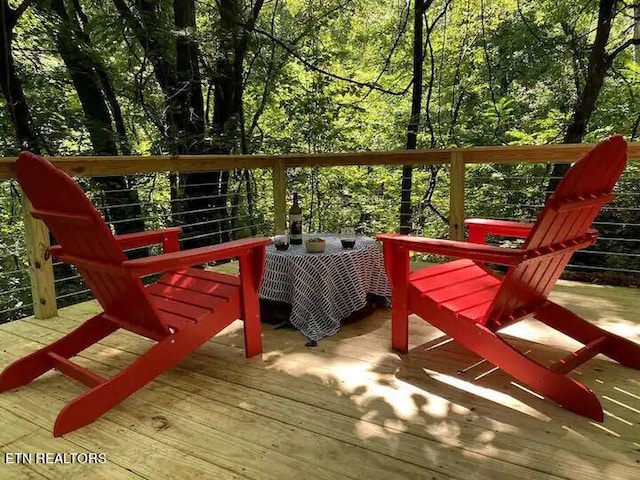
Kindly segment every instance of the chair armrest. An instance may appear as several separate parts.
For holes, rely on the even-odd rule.
[[[250,238],[227,242],[222,244],[163,254],[155,256],[136,259],[123,262],[122,266],[134,274],[140,276],[180,269],[213,261],[240,256],[247,253],[256,248],[263,248],[273,242],[267,238]]]
[[[141,247],[161,243],[163,244],[163,251],[166,253],[178,251],[179,248],[178,238],[183,229],[177,226],[168,228],[157,230],[132,233],[114,236],[116,240],[122,249],[128,249]]]
[[[469,243],[485,243],[487,235],[495,235],[508,236],[520,238],[527,238],[534,224],[530,223],[476,218],[465,220],[464,224],[468,227],[469,233]]]
[[[55,245],[47,248],[44,257],[46,261],[50,256],[52,260],[53,261],[59,258],[57,257],[62,254],[62,246],[60,245]]]
[[[179,245],[178,238],[183,229],[179,227],[170,227],[165,229],[132,233],[114,236],[122,250],[141,247],[161,243],[163,244],[163,252],[167,253],[179,251]],[[48,248],[49,255],[56,260],[63,252],[61,245],[55,245]]]
[[[464,242],[417,237],[408,235],[378,234],[376,238],[397,247],[402,247],[409,251],[434,254],[459,258],[464,258],[476,261],[510,266],[519,264],[525,257],[525,250],[482,245],[468,242]]]

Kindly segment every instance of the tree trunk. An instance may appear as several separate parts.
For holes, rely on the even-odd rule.
[[[608,70],[611,66],[613,59],[607,54],[606,49],[616,11],[616,0],[600,0],[598,21],[595,40],[590,51],[586,78],[581,90],[577,92],[577,100],[571,121],[568,126],[563,143],[580,143],[586,131],[587,125],[593,113]],[[549,194],[556,189],[562,177],[568,171],[570,164],[554,164],[551,172],[551,176],[547,188]]]
[[[637,2],[634,7],[634,39],[640,40],[640,2]],[[636,63],[640,65],[640,43],[636,43],[634,46],[634,58]]]
[[[44,146],[39,142],[34,129],[21,82],[16,73],[12,49],[13,30],[18,19],[16,12],[9,7],[7,0],[0,0],[0,19],[2,23],[2,32],[0,36],[0,87],[6,102],[6,107],[9,113],[15,131],[16,145],[17,150],[29,150],[35,153],[41,153]]]
[[[139,45],[144,51],[146,59],[151,63],[156,80],[164,96],[163,123],[160,134],[166,141],[169,151],[175,154],[179,153],[177,129],[175,115],[180,109],[173,98],[176,82],[175,65],[169,61],[174,55],[174,43],[165,31],[173,30],[174,24],[168,25],[164,23],[167,17],[162,4],[151,0],[137,0],[135,3],[137,7],[137,16],[131,11],[125,0],[113,0],[114,5],[125,23],[130,27]],[[187,105],[184,109],[188,112]]]
[[[219,0],[220,28],[215,76],[213,80],[214,90],[214,105],[211,129],[212,143],[210,149],[212,153],[228,155],[239,149],[242,129],[243,111],[243,67],[249,40],[249,35],[263,4],[262,0],[256,1],[243,27],[238,22],[248,16],[243,10],[243,3],[236,0]],[[233,236],[227,205],[230,176],[230,172],[226,170],[183,175],[185,193],[189,199],[186,203],[189,211],[195,211],[210,207],[214,219],[200,227],[204,232],[198,235],[208,243],[218,243],[232,240]],[[192,223],[202,223],[202,214],[193,214],[184,215]],[[182,20],[176,12],[176,26],[180,28],[177,22]],[[188,246],[199,246],[198,237],[193,244]],[[199,72],[198,77],[194,76],[185,78],[197,78],[200,93]],[[186,54],[189,48],[186,44],[183,48]],[[186,2],[175,1],[183,7]],[[188,17],[189,22],[195,22],[195,18]],[[206,194],[212,198],[203,199]],[[211,233],[216,234],[211,238]]]
[[[0,19],[2,23],[2,33],[0,39],[0,85],[14,129],[17,150],[28,150],[39,155],[47,150],[46,145],[39,139],[32,122],[27,101],[23,91],[21,79],[17,75],[13,55],[12,46],[13,30],[20,15],[16,10],[10,9],[7,0],[0,0]],[[70,265],[63,263],[54,266],[54,278],[72,278],[75,274]],[[79,280],[68,280],[65,286],[74,291],[80,284]],[[50,241],[52,245],[57,242],[49,232]],[[62,283],[57,286],[59,295]]]
[[[173,28],[180,33],[170,42],[163,33],[161,21],[165,16],[161,4],[147,0],[137,1],[139,17],[134,16],[124,0],[112,0],[118,11],[131,28],[154,68],[154,73],[165,97],[165,131],[161,133],[167,140],[171,151],[175,153],[207,153],[230,154],[238,142],[239,134],[238,124],[242,111],[242,66],[249,38],[248,29],[238,24],[243,17],[242,2],[223,0],[219,2],[221,26],[216,78],[214,80],[214,110],[211,134],[214,140],[210,146],[205,143],[205,131],[204,104],[199,66],[199,51],[195,33],[195,0],[173,0]],[[190,248],[229,240],[227,202],[229,171],[215,171],[178,175],[178,182],[174,182],[174,194],[179,202],[173,202],[173,213],[178,222],[184,224],[184,248]],[[262,5],[262,0],[258,0],[253,7],[251,25]],[[170,58],[176,58],[175,64],[170,62]]]
[[[176,76],[175,93],[176,105],[175,120],[178,136],[185,140],[179,142],[179,153],[203,153],[207,151],[204,139],[205,126],[204,109],[199,61],[199,49],[195,37],[195,5],[193,0],[174,0],[174,14],[175,28],[183,34],[176,36]],[[192,248],[224,241],[228,239],[221,234],[223,219],[227,217],[226,208],[226,189],[221,185],[222,171],[189,173],[180,176],[184,198],[182,207],[185,213],[180,216],[185,225],[185,248]],[[222,151],[214,153],[231,153]]]
[[[40,2],[40,7],[46,12],[53,12],[59,21],[55,37],[57,47],[71,77],[83,109],[85,120],[95,154],[115,156],[119,154],[117,144],[118,135],[113,130],[111,117],[104,93],[102,80],[94,67],[95,62],[88,52],[90,51],[89,38],[81,29],[80,25],[74,21],[75,17],[68,14],[63,0],[51,0],[46,2]],[[131,187],[124,176],[112,175],[92,178],[93,183],[103,191],[106,206],[105,215],[107,221],[112,222],[116,233],[121,234],[144,230],[144,222],[137,191]]]
[[[411,109],[411,113],[407,129],[407,134],[406,149],[416,149],[417,143],[417,135],[419,127],[423,88],[423,26],[424,2],[420,0],[415,0],[414,10],[413,61],[413,88]],[[401,192],[400,215],[400,234],[407,234],[411,232],[412,228],[412,208],[411,201],[412,179],[412,166],[403,166],[402,173]]]

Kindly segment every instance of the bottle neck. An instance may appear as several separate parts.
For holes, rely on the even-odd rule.
[[[293,205],[298,206],[298,194],[297,192],[293,194]]]

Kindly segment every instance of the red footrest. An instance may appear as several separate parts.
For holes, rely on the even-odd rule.
[[[603,344],[607,340],[607,336],[601,336],[583,347],[583,348],[575,352],[560,360],[551,366],[550,369],[555,372],[565,374],[573,370],[582,364],[586,362],[602,351]]]
[[[106,381],[104,378],[79,365],[72,362],[68,359],[53,352],[48,352],[47,355],[53,360],[54,368],[66,375],[90,387],[94,387]]]

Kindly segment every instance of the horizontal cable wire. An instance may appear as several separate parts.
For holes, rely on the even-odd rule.
[[[586,270],[596,270],[613,272],[632,273],[640,273],[640,270],[624,269],[619,268],[613,269],[609,267],[590,266],[586,265],[580,265],[569,264],[567,267]]]
[[[636,258],[640,258],[640,254],[632,253],[625,253],[609,251],[601,251],[585,249],[586,250],[580,250],[576,251],[576,254],[587,254],[596,255],[619,256]]]
[[[196,222],[188,224],[181,224],[175,225],[183,228],[189,228],[189,227],[205,225],[215,223],[222,223],[228,221],[235,220],[243,218],[246,218],[246,216],[238,216],[234,217],[227,217],[220,219],[216,219],[199,222]]]
[[[610,210],[619,211],[640,211],[640,207],[629,207],[607,206],[603,206],[601,210],[604,211]],[[529,208],[540,209],[544,207],[541,203],[540,205],[536,204],[504,204],[505,207],[518,208]]]
[[[2,310],[0,311],[0,315],[4,314],[5,313],[16,312],[20,310],[26,309],[34,306],[34,305],[33,301],[32,303],[22,305],[8,309]]]
[[[17,273],[24,272],[28,272],[29,268],[27,267],[24,268],[15,270],[4,272],[0,272],[0,276],[6,276],[13,275]]]
[[[173,199],[169,199],[163,200],[157,203],[168,204],[190,201],[194,200],[209,199],[227,197],[228,195],[221,194],[219,195],[211,195],[195,197],[188,197]],[[104,209],[124,208],[128,208],[138,206],[148,206],[149,204],[145,202],[137,202],[135,203],[119,204],[115,204],[99,205],[95,207],[99,210]]]
[[[91,290],[89,289],[86,289],[82,290],[64,294],[56,297],[56,299],[60,300],[66,298],[68,298],[74,296],[80,295],[84,293],[91,293]]]
[[[124,189],[111,189],[107,190],[101,189],[101,192],[108,193],[118,193],[143,190],[154,189],[151,185],[142,184],[137,186]],[[229,182],[221,182],[215,183],[206,183],[190,184],[186,185],[182,184],[179,187],[180,189],[196,187],[207,186],[218,186],[220,187],[229,185]],[[153,179],[149,179],[149,183],[153,183]],[[168,177],[164,181],[168,182]]]
[[[200,213],[218,211],[243,206],[243,204],[234,204],[232,205],[226,206],[211,207],[203,209],[198,209],[185,211],[181,211],[173,213],[170,214],[174,217],[196,213]]]
[[[77,279],[82,278],[81,275],[75,275],[75,276],[60,278],[62,279],[56,279],[55,278],[54,283],[60,283]]]
[[[624,176],[614,189],[617,201],[602,207],[603,212],[615,212],[615,215],[626,215],[630,221],[610,221],[609,219],[597,220],[592,224],[606,233],[597,239],[598,245],[606,244],[607,250],[597,250],[593,247],[575,252],[578,258],[618,258],[622,262],[631,262],[628,268],[619,268],[615,266],[578,265],[574,262],[567,266],[572,270],[593,271],[591,272],[604,271],[620,274],[636,274],[640,272],[635,266],[635,262],[640,258],[640,254],[632,251],[628,252],[612,251],[612,249],[623,249],[620,245],[625,245],[627,251],[640,242],[639,238],[621,238],[621,232],[616,230],[640,227],[635,218],[640,209],[636,199],[640,197],[640,193],[628,191],[631,187],[632,178]],[[532,193],[527,195],[521,204],[506,203],[500,206],[506,209],[519,209],[532,214],[544,207],[542,200],[553,192],[547,190],[546,186],[551,179],[559,180],[563,177],[538,176],[504,175],[473,175],[473,182],[484,182],[486,186],[496,182],[505,181],[521,182],[526,187],[532,189]],[[509,189],[500,189],[495,192],[498,199],[505,199],[517,195],[520,199],[524,192],[513,184],[509,184]],[[513,216],[491,216],[501,220],[534,223],[536,218],[513,218]],[[632,201],[631,205],[621,203],[621,199],[626,203]],[[467,183],[471,179],[467,175]],[[609,231],[610,235],[605,234]]]
[[[237,205],[232,205],[231,207],[227,206],[213,207],[205,209],[196,210],[190,211],[183,211],[174,213],[169,211],[168,215],[175,217],[186,215],[196,212],[210,212],[223,210],[227,209],[232,208]],[[127,222],[138,221],[145,221],[152,220],[145,217],[136,217],[132,218],[124,219],[119,220],[105,221],[110,224],[118,224]]]
[[[21,287],[11,290],[4,292],[2,292],[2,295],[5,296],[11,295],[11,294],[19,292],[30,291],[32,286],[28,285],[27,286]]]
[[[640,242],[640,239],[617,238],[615,238],[600,237],[600,236],[596,238],[599,241],[611,241],[626,242],[630,242],[635,243]]]
[[[611,226],[630,227],[640,227],[640,224],[624,222],[616,223],[618,222],[600,222],[597,221],[593,222],[593,225],[604,225]]]
[[[267,225],[269,224],[265,222],[265,223],[249,225],[226,230],[217,232],[213,232],[194,236],[185,237],[180,239],[181,242],[194,239],[210,237],[211,236],[219,235],[245,229],[250,229],[253,225],[253,227],[257,227]]]

